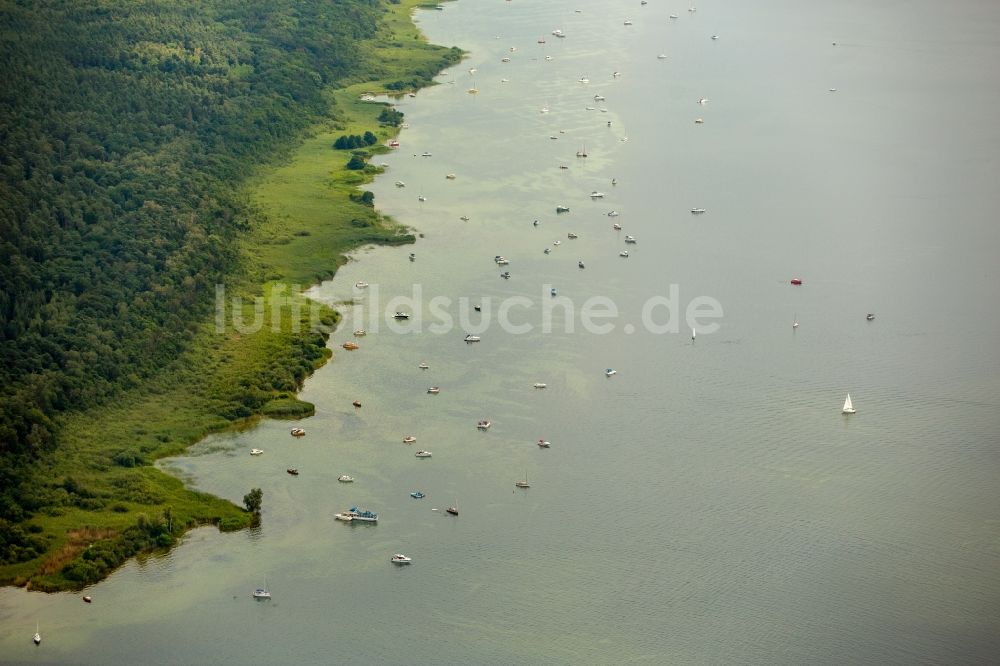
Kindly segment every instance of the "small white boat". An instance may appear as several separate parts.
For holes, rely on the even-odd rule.
[[[628,258],[629,254],[628,250],[623,250],[619,252],[619,256],[624,258]]]
[[[615,217],[619,216],[619,212],[615,210],[614,210],[607,212],[607,216],[611,217]]]
[[[551,32],[551,34],[555,36],[560,37],[564,36],[564,32],[560,29],[556,29]],[[542,43],[544,42],[539,42]]]
[[[578,239],[578,235],[572,232],[570,232],[567,234],[567,238],[570,239]]]
[[[696,339],[696,331],[693,327],[691,331],[691,339],[694,340]]]
[[[583,77],[577,80],[581,83],[589,83],[589,78]]]
[[[626,26],[630,26],[634,24],[633,23],[630,19],[625,19],[624,21],[624,25]]]
[[[549,441],[545,440],[543,439],[545,438],[541,438],[537,441],[537,445],[541,448],[550,448],[551,445]]]
[[[689,211],[693,214],[701,214],[706,212],[706,209],[702,208],[693,208]]]
[[[617,371],[611,368],[609,368],[605,370],[605,376],[610,377],[618,373],[617,372]]]
[[[257,588],[253,591],[252,595],[254,599],[263,600],[268,600],[272,598],[271,593],[264,587],[261,588]]]
[[[420,458],[428,458],[432,456],[432,454],[430,451],[420,450],[415,453],[415,457]]]
[[[662,60],[663,59],[667,59],[667,55],[662,53],[658,55],[657,58]]]
[[[429,368],[429,365],[425,362],[421,362],[418,366],[419,369],[425,370]]]
[[[703,105],[707,104],[709,100],[706,98],[701,98],[698,100],[698,104]]]
[[[426,151],[420,154],[423,157],[430,157],[433,155],[429,152]]]
[[[342,512],[334,514],[335,520],[340,520],[346,522],[352,522],[354,516],[349,512]]]
[[[450,173],[445,176],[447,180],[454,180],[457,178],[456,174],[452,173]]]
[[[401,188],[406,187],[405,182],[401,181],[396,181],[395,184],[396,187]]]
[[[527,479],[527,475],[526,474],[524,480],[519,480],[514,483],[515,487],[520,488],[529,488],[530,486]]]
[[[560,240],[555,240],[554,242],[553,240],[553,245],[556,246],[562,245]]]
[[[365,329],[358,329],[353,332],[353,335],[358,337],[362,337],[367,335],[367,333]]]
[[[397,553],[392,555],[390,559],[392,563],[397,564],[409,564],[412,562],[412,558],[400,553]]]
[[[501,62],[505,63],[509,63],[511,60],[511,58],[509,57],[505,57],[501,59]]]
[[[599,94],[595,94],[593,99],[596,101],[604,101],[606,100],[605,96]]]
[[[712,35],[711,38],[713,40],[717,40],[719,39],[719,35]]]
[[[459,218],[462,221],[469,221],[470,217],[464,215]]]
[[[418,197],[418,201],[423,202],[424,202],[427,200],[425,196],[421,195],[419,196]]]
[[[499,265],[509,265],[509,260],[503,256],[497,255],[495,258],[495,263]]]
[[[467,343],[481,342],[481,337],[479,336],[469,334],[465,336],[464,341]]]
[[[255,448],[250,449],[250,455],[253,456],[258,456],[263,454],[265,452],[261,449]]]
[[[354,478],[346,474],[345,474],[338,477],[338,481],[341,482],[345,483],[349,483],[354,481]]]
[[[300,427],[295,427],[290,430],[290,434],[293,436],[298,437],[304,436],[306,434],[304,429]]]
[[[407,444],[411,444],[415,442],[416,441],[416,437],[411,435],[412,436],[408,436],[404,437],[402,441]]]
[[[614,223],[613,226],[613,230],[620,231],[622,228],[620,224],[616,223]]]
[[[627,244],[636,244],[637,242],[636,238],[630,235],[626,235],[623,241]]]
[[[355,287],[359,289],[363,289],[369,287],[369,283],[363,281],[359,281],[355,283]]]
[[[40,629],[38,624],[36,621],[36,631],[33,636],[33,642],[35,645],[39,645],[41,641]]]
[[[440,391],[440,387],[436,386],[432,386],[427,389],[427,393],[430,394],[438,394]]]
[[[604,198],[605,194],[601,192],[597,191],[592,191],[589,196],[593,199],[602,198]]]
[[[476,94],[480,91],[477,88],[473,87],[472,87],[467,90],[467,92],[470,94]]]
[[[480,420],[477,424],[477,428],[481,430],[487,430],[492,426],[491,421],[487,420]]]
[[[704,122],[705,121],[701,118],[696,118],[694,122],[696,124],[703,124]]]
[[[842,411],[843,414],[853,414],[857,412],[853,406],[851,398],[848,392]]]
[[[670,14],[669,17],[671,19],[675,19],[679,18],[678,15],[674,14]]]
[[[533,384],[533,387],[537,389],[543,389],[547,387],[547,383],[537,382]]]
[[[406,313],[397,311],[393,316],[394,319],[399,320],[409,320],[410,315]],[[410,256],[411,260],[415,258],[412,252]]]
[[[613,78],[617,78],[621,76],[621,73],[618,71],[616,71],[612,73]]]

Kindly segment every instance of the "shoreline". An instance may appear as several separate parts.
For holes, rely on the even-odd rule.
[[[403,94],[434,84],[431,78],[461,59],[461,50],[430,44],[414,23],[415,9],[429,7],[419,0],[403,0],[399,5],[389,5],[369,43],[384,77],[325,91],[331,103],[328,118],[304,132],[284,163],[262,164],[258,173],[243,184],[240,192],[256,206],[254,229],[239,239],[243,270],[228,287],[241,299],[243,320],[252,319],[254,297],[270,306],[278,299],[291,306],[276,313],[268,306],[259,333],[244,336],[227,321],[222,331],[203,320],[188,347],[161,375],[155,388],[150,381],[119,396],[113,403],[63,417],[64,444],[51,455],[52,469],[94,500],[80,505],[52,507],[19,524],[28,532],[45,538],[45,548],[36,559],[0,566],[0,585],[49,592],[79,590],[101,581],[134,556],[173,548],[190,529],[210,524],[229,532],[251,526],[255,518],[233,502],[190,488],[157,466],[157,460],[180,454],[210,434],[255,427],[264,418],[292,420],[313,414],[314,406],[297,398],[304,380],[334,356],[326,341],[341,319],[333,309],[308,298],[306,291],[334,276],[350,252],[366,245],[413,243],[416,237],[360,199],[362,187],[384,171],[370,164],[361,170],[349,170],[343,165],[351,151],[331,150],[331,137],[353,133],[362,126],[374,131],[380,140],[368,149],[368,161],[391,150],[385,145],[401,132],[398,126],[379,124],[376,114],[392,105],[361,101],[361,91],[384,95]],[[306,184],[311,196],[280,188],[282,176],[301,174],[303,163],[313,176]],[[296,309],[320,308],[319,329],[313,327]],[[269,391],[239,388],[249,383],[271,382]],[[291,294],[275,290],[284,280],[296,284]],[[128,458],[117,466],[102,461],[115,455]],[[390,89],[408,77],[408,88]],[[84,557],[99,552],[106,558]]]

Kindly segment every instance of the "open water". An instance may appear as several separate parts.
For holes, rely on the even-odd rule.
[[[356,298],[365,319],[347,319],[331,346],[367,327],[358,352],[341,351],[307,383],[301,397],[318,405],[302,439],[290,438],[286,421],[214,437],[166,464],[197,487],[238,501],[252,485],[265,491],[262,527],[232,535],[196,529],[171,553],[132,562],[89,592],[95,600],[0,589],[0,663],[660,664],[987,663],[1000,652],[1000,310],[997,305],[1000,183],[1000,6],[988,1],[836,2],[706,0],[695,8],[678,1],[461,0],[417,17],[431,41],[466,48],[468,59],[439,77],[441,84],[397,103],[409,123],[374,190],[379,208],[424,235],[414,247],[366,249],[315,294],[334,303]],[[355,504],[381,514],[377,526],[340,524],[332,515]],[[394,332],[381,312],[412,311],[406,332]],[[255,603],[249,593],[265,581],[274,599]],[[691,322],[688,306],[722,313]],[[407,568],[389,564],[395,551],[414,558]],[[42,646],[30,644],[36,621],[41,622]],[[849,391],[858,413],[840,414]],[[462,343],[473,330],[483,342]]]

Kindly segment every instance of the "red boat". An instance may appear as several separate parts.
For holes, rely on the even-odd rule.
[[[802,280],[799,278],[794,278],[789,282],[793,285],[802,285]]]

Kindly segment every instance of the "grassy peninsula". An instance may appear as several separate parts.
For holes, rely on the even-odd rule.
[[[297,289],[332,275],[348,250],[366,243],[412,243],[413,237],[377,213],[362,188],[379,170],[368,162],[396,132],[400,119],[383,105],[359,101],[363,92],[405,92],[428,84],[438,71],[460,59],[460,51],[426,44],[409,18],[417,0],[286,0],[186,3],[126,0],[121,2],[0,3],[0,49],[9,81],[0,90],[0,475],[0,582],[46,590],[75,589],[100,580],[137,552],[169,546],[190,527],[207,523],[234,530],[250,524],[254,516],[232,502],[193,491],[152,465],[156,459],[180,452],[209,432],[250,424],[255,418],[307,415],[313,406],[294,397],[303,380],[331,356],[325,342],[337,314],[308,303]],[[263,318],[252,334],[234,325],[232,297],[240,297],[243,322],[254,322],[253,298],[263,299]],[[216,321],[216,285],[224,285],[228,316]],[[360,146],[332,147],[341,136],[363,138]]]

